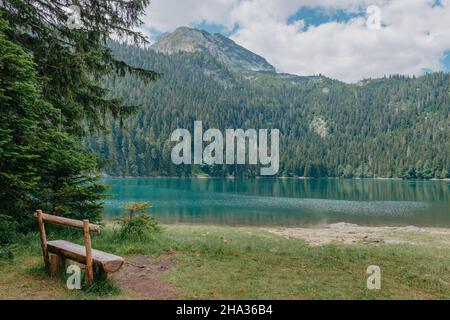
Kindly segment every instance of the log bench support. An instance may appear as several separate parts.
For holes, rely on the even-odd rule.
[[[100,272],[105,274],[119,270],[124,262],[123,258],[101,251],[92,249],[91,242],[90,232],[100,232],[100,226],[95,224],[90,224],[88,220],[80,221],[52,215],[44,213],[40,210],[36,210],[35,217],[37,218],[45,268],[52,275],[57,275],[65,265],[67,260],[72,260],[86,265],[86,283],[89,284],[93,282],[94,278],[94,264]],[[83,230],[84,246],[82,246],[63,240],[47,241],[45,227],[45,222],[77,228]]]
[[[57,276],[65,266],[64,262],[65,260],[62,256],[55,254],[49,254],[50,260],[50,275],[55,276]]]
[[[83,224],[84,240],[86,252],[86,272],[88,284],[92,282],[94,278],[93,267],[92,257],[91,240],[89,230],[89,220],[83,220]]]

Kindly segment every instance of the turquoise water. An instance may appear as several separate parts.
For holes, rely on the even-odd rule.
[[[364,225],[405,225],[450,227],[450,181],[406,181],[394,180],[296,179],[183,179],[161,178],[111,178],[103,181],[111,187],[107,193],[113,196],[105,200],[105,217],[109,219],[123,214],[122,206],[129,201],[149,201],[152,206],[150,213],[163,223],[190,223],[261,226],[305,226],[326,223],[346,222]]]

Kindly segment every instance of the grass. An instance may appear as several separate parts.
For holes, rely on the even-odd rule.
[[[177,266],[162,274],[164,280],[180,289],[180,298],[195,299],[450,299],[450,249],[426,246],[398,245],[330,245],[310,248],[303,240],[282,238],[257,228],[243,228],[178,225],[164,227],[162,232],[153,236],[149,242],[121,241],[117,227],[108,226],[102,234],[93,237],[93,246],[98,249],[124,256],[133,254],[156,255],[166,252],[176,253]],[[130,294],[122,291],[109,281],[81,291],[68,291],[62,279],[49,278],[44,272],[37,233],[20,238],[15,246],[13,259],[0,259],[0,299],[105,299],[122,299],[133,298]],[[367,275],[366,270],[369,265],[378,265],[381,269],[382,290],[367,290],[366,285]],[[78,233],[64,234],[65,239],[82,244],[82,236]]]

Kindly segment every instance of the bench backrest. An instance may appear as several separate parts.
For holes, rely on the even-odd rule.
[[[86,279],[88,283],[92,282],[94,277],[93,273],[93,269],[92,252],[91,243],[90,232],[95,232],[99,233],[102,228],[98,225],[89,223],[89,220],[86,219],[82,221],[53,215],[44,213],[38,209],[34,215],[37,218],[41,243],[41,247],[43,252],[44,260],[45,265],[48,271],[50,268],[50,262],[48,250],[47,245],[47,241],[45,227],[45,222],[60,225],[81,229],[83,230],[84,234],[84,239],[86,251]]]
[[[37,219],[40,213],[41,214],[43,222],[46,222],[59,225],[81,229],[83,230],[84,226],[84,222],[87,221],[88,224],[89,222],[89,231],[91,232],[95,232],[99,233],[101,230],[101,226],[96,224],[91,224],[90,225],[89,220],[82,220],[84,221],[72,219],[44,213],[40,210],[39,211],[38,209],[34,215]]]

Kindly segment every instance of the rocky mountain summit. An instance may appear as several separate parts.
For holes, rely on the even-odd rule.
[[[173,32],[162,34],[152,46],[151,48],[157,52],[170,55],[179,52],[202,52],[210,54],[219,61],[229,67],[251,71],[262,71],[275,72],[275,68],[266,61],[266,59],[252,52],[237,44],[232,40],[218,33],[211,34],[206,31],[185,27],[180,27]]]

